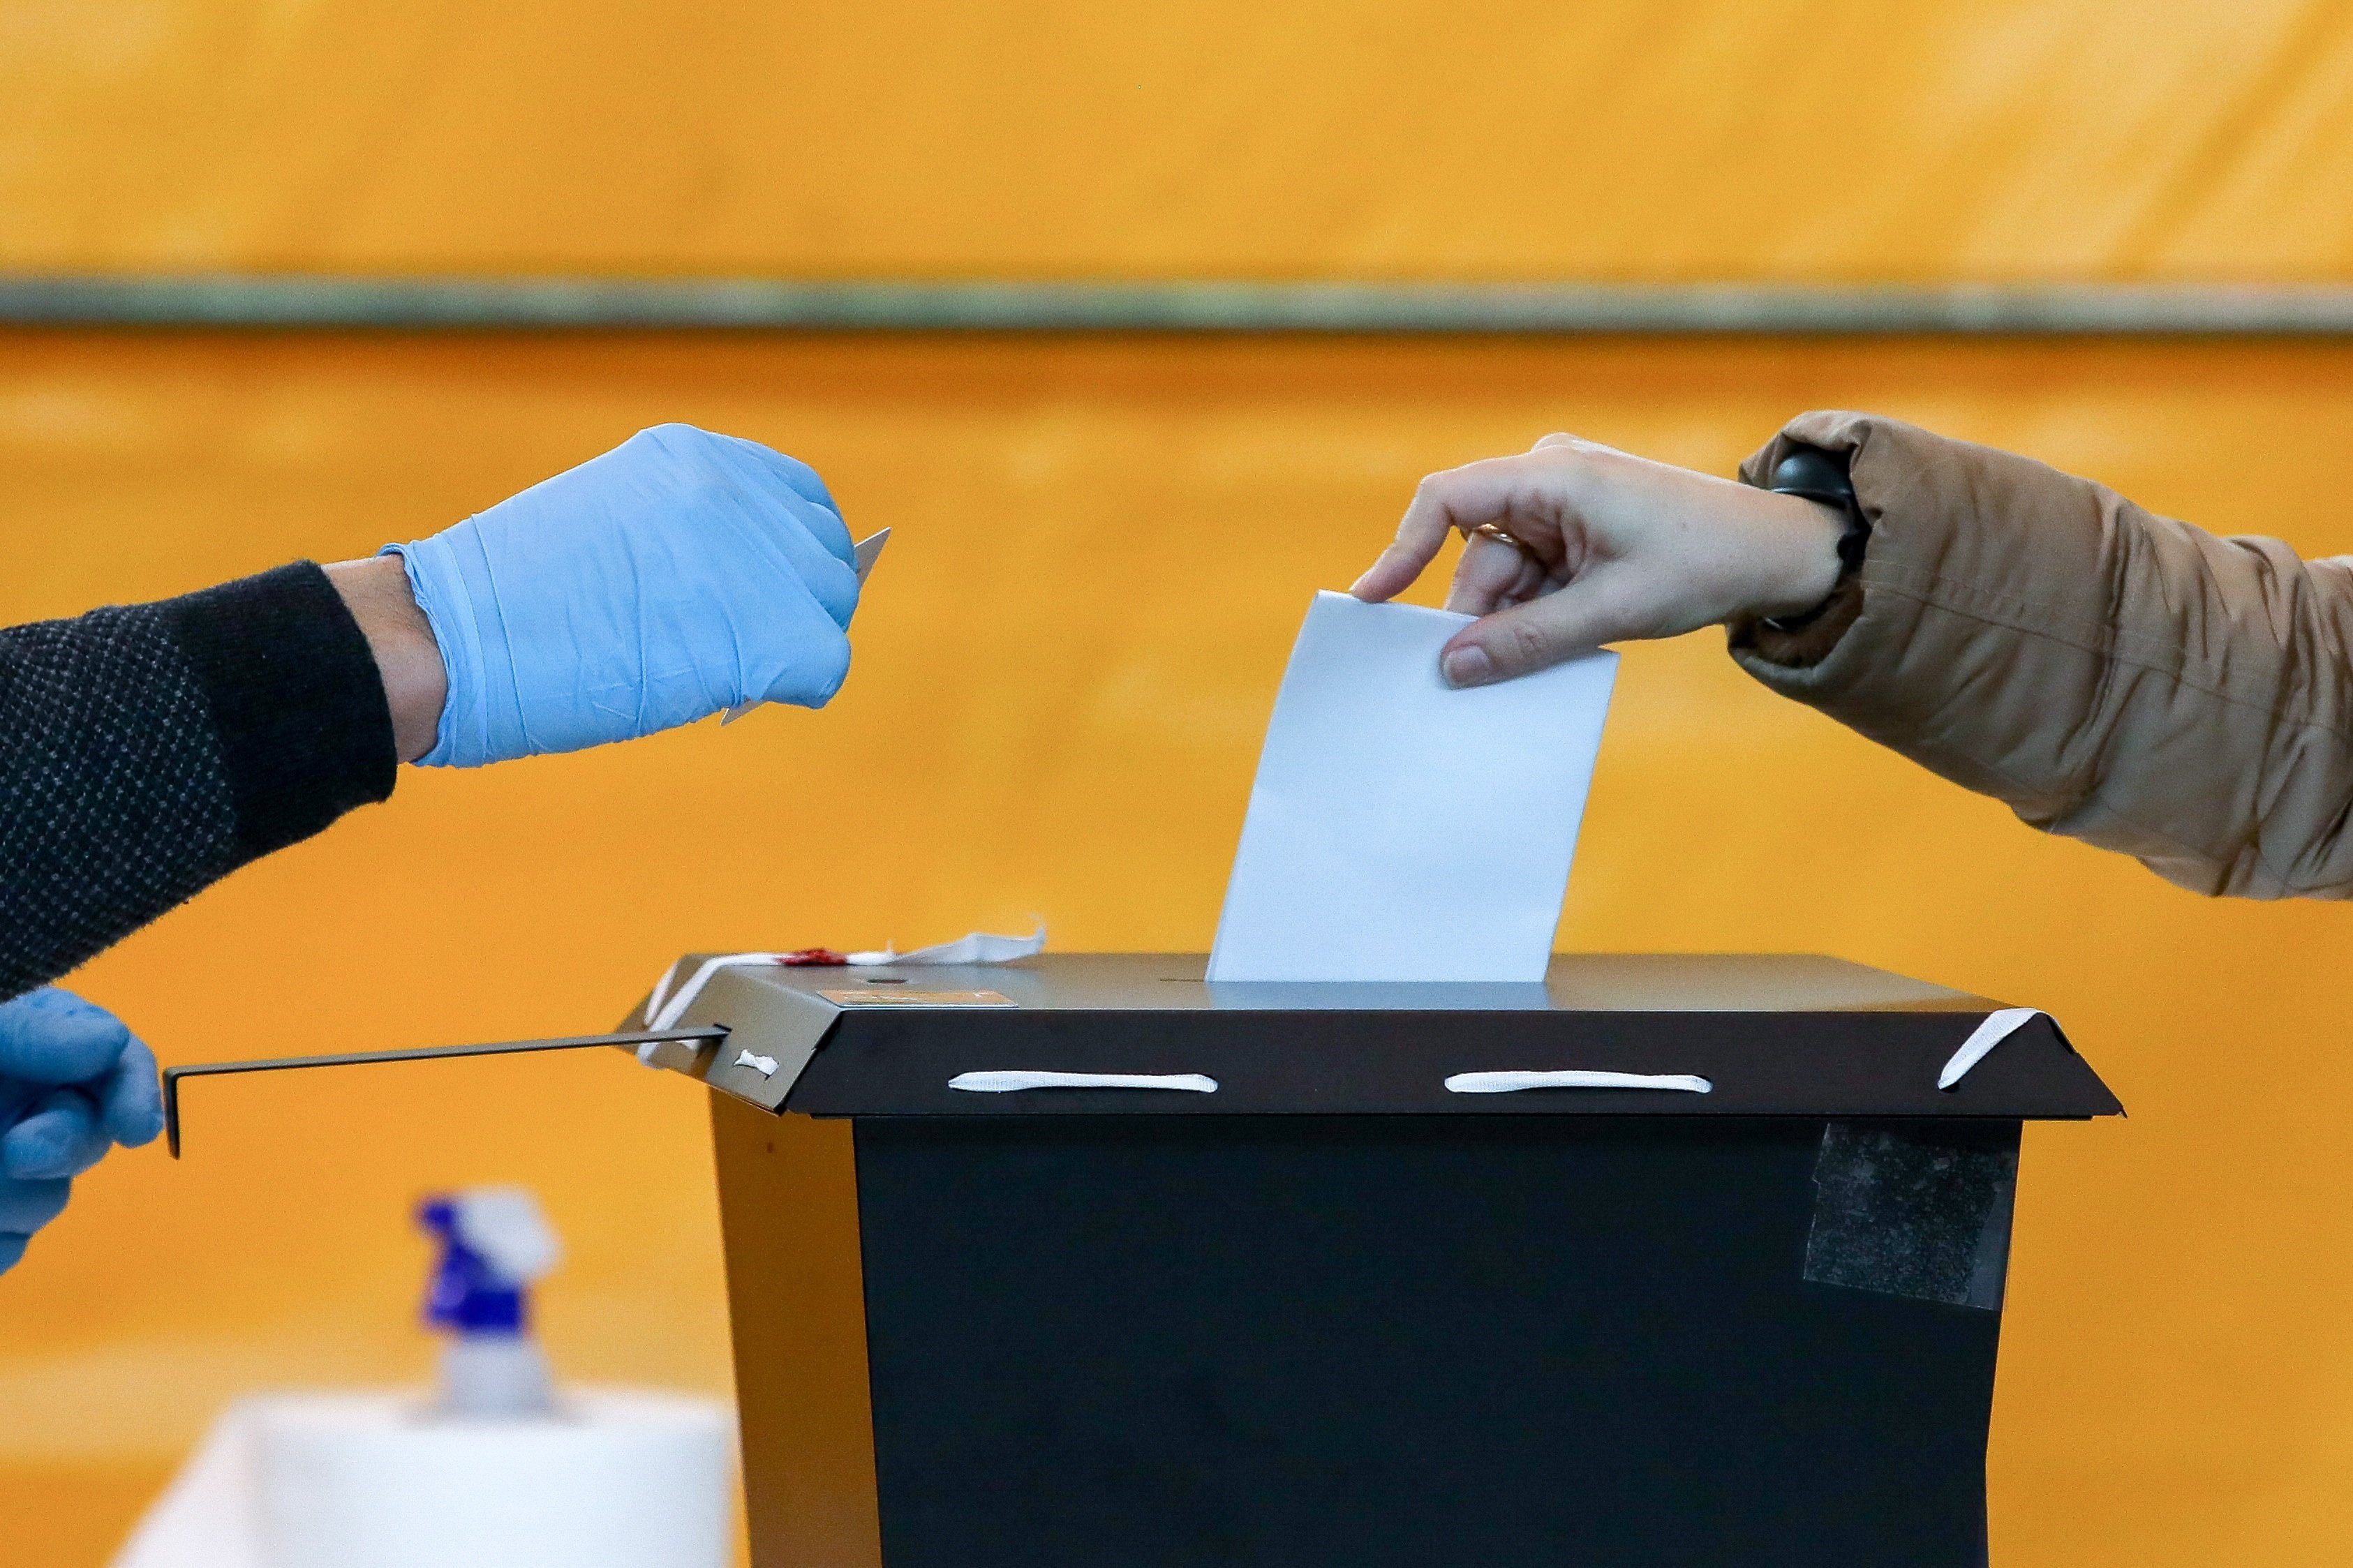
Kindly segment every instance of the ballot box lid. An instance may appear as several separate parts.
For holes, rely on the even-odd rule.
[[[825,1116],[1112,1114],[1592,1114],[2073,1119],[2119,1113],[2120,1105],[2050,1016],[1817,954],[1556,955],[1541,984],[1208,984],[1200,954],[1048,954],[1006,964],[809,967],[740,963],[711,971],[681,1023],[729,1029],[720,1045],[657,1047],[649,1058],[765,1109]],[[2007,1026],[1998,1041],[1946,1088],[1958,1055]],[[710,956],[690,954],[674,973],[692,974]]]

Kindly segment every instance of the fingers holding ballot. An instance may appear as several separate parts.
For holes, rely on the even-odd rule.
[[[1802,613],[1828,597],[1837,582],[1843,518],[1831,507],[1647,459],[1570,435],[1548,435],[1527,453],[1478,461],[1424,479],[1403,516],[1396,538],[1352,588],[1360,600],[1387,601],[1415,582],[1454,532],[1467,536],[1445,607],[1481,617],[1448,641],[1440,657],[1444,678],[1456,686],[1482,685],[1542,669],[1608,642],[1677,636],[1742,615],[1786,616]]]

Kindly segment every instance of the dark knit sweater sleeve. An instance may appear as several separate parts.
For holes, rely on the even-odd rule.
[[[0,998],[57,977],[247,862],[319,831],[348,809],[389,796],[397,765],[389,710],[366,638],[319,565],[304,563],[172,600],[0,630]]]

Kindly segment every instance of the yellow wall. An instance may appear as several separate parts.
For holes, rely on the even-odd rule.
[[[687,0],[675,4],[483,5],[460,0],[113,0],[0,2],[0,265],[900,273],[1900,277],[2047,275],[2337,276],[2353,254],[2353,16],[2323,0],[1361,0],[1283,6],[1255,1]]]
[[[603,1026],[682,948],[922,942],[1045,915],[1064,949],[1205,945],[1281,659],[1311,591],[1346,581],[1384,537],[1417,475],[1563,427],[1721,472],[1798,407],[1866,405],[2037,454],[2207,524],[2353,552],[2353,349],[1596,342],[1568,344],[0,335],[0,623],[179,591],[304,553],[331,558],[427,531],[657,419],[686,418],[768,440],[818,465],[859,529],[900,530],[858,626],[858,668],[836,706],[471,775],[410,773],[395,800],[213,890],[78,977],[175,1060],[434,1042]],[[2047,5],[1778,5],[1243,8],[960,7],[321,8],[0,3],[0,265],[1192,274],[2344,276],[2353,58],[2327,8]],[[1575,948],[1821,949],[2054,1010],[2132,1107],[2131,1121],[2031,1134],[1993,1458],[1998,1553],[2009,1564],[2337,1563],[2353,1538],[2353,1268],[2336,1110],[2348,1097],[2343,910],[2201,903],[2111,858],[2047,839],[1747,684],[1707,635],[1630,654],[1562,935]],[[701,1106],[691,1087],[599,1055],[196,1085],[187,1163],[150,1151],[110,1162],[0,1289],[0,1500],[10,1564],[90,1562],[223,1396],[253,1384],[417,1376],[427,1352],[408,1316],[424,1257],[405,1206],[433,1184],[522,1179],[543,1193],[574,1247],[544,1315],[568,1373],[725,1387],[723,1319]],[[1823,187],[1796,210],[1771,194],[1796,170]]]

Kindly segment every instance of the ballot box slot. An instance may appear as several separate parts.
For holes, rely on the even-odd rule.
[[[1457,1073],[1442,1080],[1448,1092],[1457,1094],[1493,1094],[1559,1089],[1613,1089],[1656,1090],[1704,1094],[1713,1093],[1714,1086],[1710,1079],[1692,1074],[1653,1074],[1588,1069],[1527,1070],[1510,1069]]]

